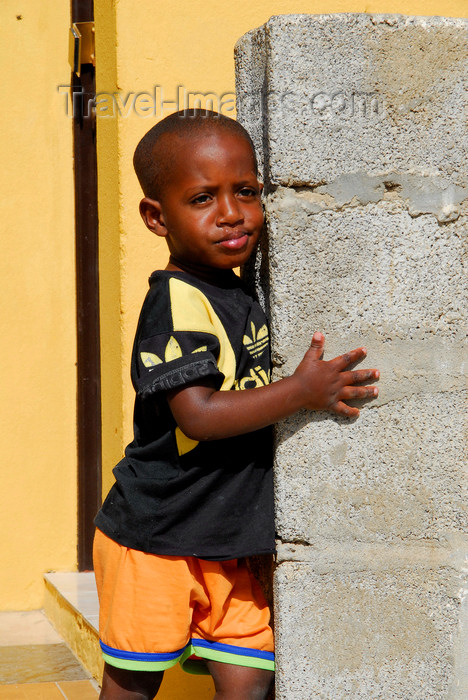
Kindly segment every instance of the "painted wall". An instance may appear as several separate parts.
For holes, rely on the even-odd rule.
[[[157,120],[175,110],[177,99],[188,93],[214,93],[216,97],[232,96],[234,89],[234,71],[233,50],[237,39],[249,30],[262,24],[273,14],[349,12],[397,13],[427,15],[468,16],[466,0],[453,0],[443,3],[439,0],[258,0],[254,3],[242,0],[234,4],[213,0],[201,4],[192,0],[162,0],[157,3],[147,0],[120,2],[97,0],[96,28],[98,65],[97,78],[102,101],[98,106],[98,150],[100,189],[102,340],[103,404],[103,492],[106,493],[113,481],[111,470],[122,454],[125,444],[131,439],[133,392],[129,377],[129,357],[138,314],[147,286],[147,278],[153,269],[166,265],[165,242],[151,236],[140,220],[138,206],[141,193],[131,165],[134,148],[141,137]],[[229,116],[235,116],[230,110],[227,102],[222,110]],[[112,99],[109,95],[118,91],[118,95],[111,111]]]
[[[0,610],[39,608],[43,598],[43,572],[50,569],[71,570],[76,566],[76,423],[73,174],[71,124],[65,115],[63,99],[56,87],[69,82],[68,51],[69,10],[66,3],[39,3],[35,0],[5,0],[0,5],[0,64],[2,68],[2,88],[0,95],[2,169],[0,173],[2,253],[0,260],[2,291],[0,298],[0,322],[3,334],[1,372],[2,397],[0,427],[1,465],[0,512]]]

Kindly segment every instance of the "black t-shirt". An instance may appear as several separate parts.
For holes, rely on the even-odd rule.
[[[259,305],[244,289],[241,282],[233,273],[222,287],[204,282],[186,273],[159,271],[150,276],[150,287],[141,312],[133,349],[131,373],[136,394],[134,416],[134,440],[126,447],[125,458],[113,469],[116,480],[95,520],[97,527],[114,540],[131,548],[161,555],[194,556],[205,559],[222,560],[274,551],[273,495],[270,432],[268,428],[227,439],[199,442],[190,439],[178,428],[166,401],[167,390],[209,378],[219,390],[243,390],[268,384],[270,379],[270,356],[267,322]]]

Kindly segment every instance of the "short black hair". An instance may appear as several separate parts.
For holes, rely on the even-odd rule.
[[[171,155],[168,139],[163,138],[166,134],[178,136],[182,138],[197,136],[206,131],[224,130],[238,135],[247,140],[252,149],[255,170],[257,173],[258,168],[254,145],[250,136],[244,127],[238,122],[217,112],[201,109],[188,109],[179,111],[168,116],[152,127],[143,137],[138,144],[134,154],[133,163],[135,171],[145,196],[157,200],[170,171]]]

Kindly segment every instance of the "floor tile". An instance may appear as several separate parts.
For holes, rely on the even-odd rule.
[[[24,683],[75,680],[87,679],[88,675],[65,644],[58,644],[0,647],[0,683]]]
[[[24,644],[51,644],[63,642],[63,641],[41,610],[39,610],[24,612],[4,612],[0,613],[0,647],[7,646],[16,646]]]
[[[27,684],[17,684],[0,686],[0,700],[64,700],[64,695],[55,683],[29,683]]]
[[[58,686],[64,694],[67,700],[97,700],[99,693],[91,681],[60,681]]]

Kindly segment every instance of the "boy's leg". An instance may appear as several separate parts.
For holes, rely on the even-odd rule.
[[[207,661],[207,665],[214,682],[216,691],[215,700],[266,700],[274,678],[274,672],[257,668],[241,666],[225,663],[213,661]]]
[[[165,669],[175,665],[182,656],[188,643],[187,632],[190,626],[191,612],[189,603],[192,578],[185,559],[180,557],[159,557],[119,545],[97,529],[95,538],[94,559],[96,581],[100,604],[100,638],[105,662],[100,700],[153,700],[160,687]],[[130,669],[120,669],[119,665],[128,665]]]
[[[121,669],[117,668],[105,663],[103,676],[102,689],[98,700],[153,700],[157,693],[161,684],[163,677],[163,672],[133,671]]]
[[[258,583],[250,572],[243,558],[223,562],[199,560],[198,565],[203,576],[204,587],[208,592],[210,601],[209,616],[204,609],[195,608],[192,624],[192,644],[194,655],[203,658],[213,679],[216,691],[215,700],[267,700],[274,678],[273,632],[269,624],[270,612],[266,601]],[[188,658],[185,668],[190,671]]]

